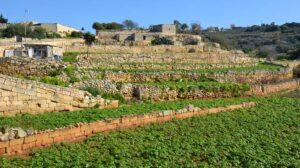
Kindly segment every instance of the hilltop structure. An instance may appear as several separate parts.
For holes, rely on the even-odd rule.
[[[33,29],[38,28],[36,27],[40,27],[44,29],[49,32],[53,32],[59,34],[63,37],[64,37],[68,34],[70,34],[75,31],[76,32],[80,32],[80,30],[67,26],[57,23],[35,23],[30,27]]]
[[[157,25],[151,26],[152,27],[148,30],[117,30],[119,31],[113,30],[98,30],[96,33],[98,39],[105,40],[109,41],[109,40],[113,41],[124,42],[133,41],[131,42],[150,41],[154,38],[157,37],[173,36],[176,35],[176,26],[172,24],[159,24],[161,25]]]

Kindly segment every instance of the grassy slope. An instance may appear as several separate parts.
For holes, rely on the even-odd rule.
[[[99,134],[84,142],[73,144],[56,145],[48,149],[42,150],[34,154],[33,157],[27,160],[17,159],[10,160],[1,158],[0,163],[3,167],[26,167],[30,166],[35,167],[144,167],[198,167],[208,165],[215,167],[296,167],[300,167],[300,124],[299,120],[300,114],[300,98],[287,98],[273,97],[271,98],[262,98],[256,99],[260,106],[254,108],[241,110],[233,112],[216,114],[203,117],[197,117],[180,121],[178,120],[160,125],[153,125],[144,127],[134,130],[123,131],[106,134]]]

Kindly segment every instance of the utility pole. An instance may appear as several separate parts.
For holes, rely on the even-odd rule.
[[[27,29],[28,15],[28,11],[26,8],[25,13],[25,43],[26,41],[27,33]]]

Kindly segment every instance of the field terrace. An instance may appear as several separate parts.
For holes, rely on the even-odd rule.
[[[24,114],[11,117],[0,117],[0,124],[3,128],[0,135],[0,154],[4,156],[32,156],[28,159],[0,157],[0,164],[4,167],[13,167],[18,164],[36,166],[42,165],[68,167],[87,165],[110,166],[123,165],[150,165],[155,166],[183,164],[190,160],[190,166],[201,165],[206,165],[242,167],[254,162],[259,166],[266,166],[256,157],[251,157],[247,163],[241,161],[244,155],[249,154],[234,148],[232,143],[237,141],[238,149],[244,148],[248,135],[253,135],[254,139],[246,143],[252,145],[254,153],[258,153],[261,158],[262,146],[268,146],[268,152],[281,153],[270,145],[272,139],[278,140],[283,137],[277,136],[284,131],[278,128],[282,125],[288,123],[286,135],[291,137],[281,149],[294,152],[286,152],[284,157],[290,161],[282,163],[282,158],[277,157],[267,158],[275,167],[280,165],[291,166],[297,158],[293,153],[299,151],[295,144],[297,133],[292,131],[298,125],[295,120],[299,106],[298,91],[291,94],[273,95],[279,92],[295,90],[299,88],[300,84],[299,79],[294,78],[293,70],[285,66],[267,63],[257,59],[251,58],[240,52],[217,50],[189,52],[191,48],[186,48],[176,52],[171,48],[156,48],[143,51],[133,51],[126,54],[116,52],[119,48],[110,51],[106,48],[106,54],[101,48],[93,47],[89,56],[82,54],[83,47],[79,50],[72,50],[65,54],[64,61],[64,69],[41,76],[34,75],[34,69],[28,76],[21,73],[17,76],[28,83],[28,79],[50,84],[80,89],[90,93],[90,97],[119,100],[120,106],[114,109],[100,109],[96,106],[81,110],[65,112],[50,112],[34,114]],[[256,129],[267,131],[271,125],[272,136],[267,137]],[[135,144],[140,157],[127,150],[134,147],[128,144]],[[140,127],[134,131],[118,131],[128,128]],[[184,137],[189,137],[202,144],[195,144]],[[186,153],[184,160],[179,161],[183,156],[178,151]],[[153,158],[164,160],[161,162],[153,162]],[[76,158],[73,154],[77,153],[82,160]],[[235,132],[239,133],[240,138],[235,138]],[[77,162],[65,162],[70,158]],[[86,141],[69,144],[68,143],[82,140]],[[117,131],[109,134],[101,134],[105,132]],[[152,124],[167,122],[169,123],[158,125]],[[94,162],[85,158],[95,158]],[[197,136],[210,139],[198,139]],[[235,158],[229,158],[236,152]],[[209,147],[215,145],[215,150]],[[108,158],[103,155],[108,152]],[[137,156],[143,160],[137,161]],[[127,48],[123,52],[131,51]],[[204,148],[206,153],[200,152]],[[199,156],[200,160],[192,156]],[[179,134],[174,134],[170,129]],[[169,157],[172,152],[174,157]],[[122,142],[122,145],[114,142]],[[266,142],[261,144],[256,142]],[[4,138],[9,135],[8,139]]]

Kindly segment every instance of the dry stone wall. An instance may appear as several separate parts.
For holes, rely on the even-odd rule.
[[[59,61],[50,60],[42,59],[39,60],[31,58],[19,57],[12,57],[10,58],[0,58],[0,74],[8,75],[10,76],[14,76],[19,75],[27,77],[28,76],[46,76],[56,72],[59,71],[63,70],[65,67],[64,63]]]
[[[5,116],[10,116],[23,113],[30,113],[34,114],[38,113],[60,111],[68,111],[80,109],[93,107],[99,104],[101,108],[109,108],[118,107],[118,101],[111,101],[100,98],[93,97],[89,93],[75,89],[59,87],[45,84],[37,82],[19,79],[3,75],[0,75],[0,115]]]
[[[259,70],[251,72],[238,72],[230,71],[226,73],[205,74],[189,73],[136,73],[114,72],[104,72],[103,77],[104,80],[110,80],[114,82],[131,83],[151,82],[168,81],[173,81],[183,79],[187,79],[195,81],[205,77],[206,78],[211,78],[221,82],[230,82],[247,83],[251,84],[264,83],[276,82],[293,78],[293,71],[290,69],[282,69],[279,71],[259,71]],[[96,74],[93,76],[97,76]]]
[[[260,95],[262,96],[282,91],[287,90],[294,90],[299,88],[299,79],[288,79],[284,81],[278,81],[273,83],[265,84],[254,84],[250,86],[250,91],[244,91],[242,90],[238,92],[226,91],[219,90],[211,91],[200,89],[196,87],[188,89],[182,90],[178,89],[164,88],[152,86],[143,86],[129,83],[121,84],[116,84],[108,80],[96,80],[86,81],[74,84],[73,87],[78,88],[91,87],[98,88],[104,92],[109,93],[114,93],[112,94],[118,93],[122,95],[125,99],[129,100],[131,99],[148,100],[150,99],[156,101],[170,100],[185,99],[192,99],[215,98],[222,98],[240,96],[245,96]]]
[[[160,123],[170,121],[174,119],[180,119],[191,118],[189,117],[204,115],[236,110],[244,108],[248,108],[256,106],[255,102],[242,103],[244,104],[233,105],[208,109],[202,109],[195,107],[191,105],[186,108],[172,111],[173,110],[157,112],[141,115],[136,115],[126,116],[116,119],[101,121],[90,123],[82,123],[72,126],[60,129],[41,132],[36,134],[4,142],[0,142],[0,155],[4,156],[8,156],[25,155],[30,153],[34,149],[46,147],[50,146],[54,144],[65,142],[72,142],[86,139],[94,134],[104,132],[141,126],[153,123]]]

